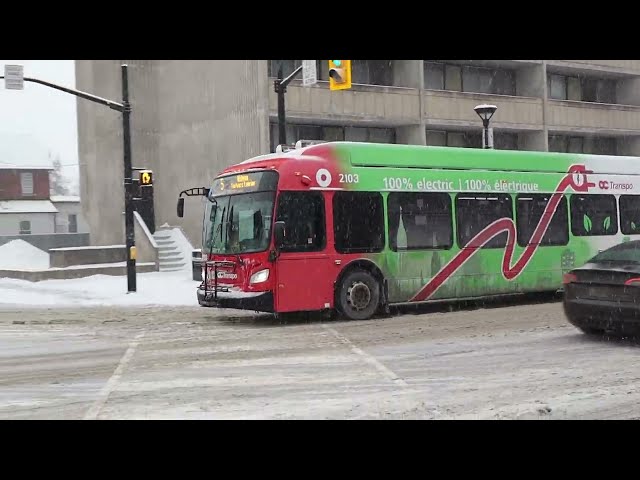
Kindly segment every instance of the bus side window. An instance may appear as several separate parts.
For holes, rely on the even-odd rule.
[[[623,234],[628,235],[636,235],[640,234],[640,195],[621,195],[619,198],[620,220],[620,229]]]
[[[451,197],[446,193],[407,193],[391,192],[388,197],[389,242],[391,250],[435,249],[446,249],[451,248],[453,241],[453,232],[451,210]],[[406,235],[406,244],[402,241]]]
[[[520,246],[527,246],[531,240],[534,232],[542,218],[542,216],[552,197],[552,194],[518,194],[516,200],[517,241]],[[544,246],[562,246],[569,244],[569,229],[567,199],[563,196],[539,245]]]
[[[382,194],[375,192],[351,192],[339,191],[334,195],[333,206],[335,245],[336,251],[340,253],[358,253],[379,252],[384,248],[385,240],[384,211]]]
[[[571,228],[573,236],[596,236],[615,235],[618,231],[617,208],[615,195],[593,194],[586,195],[572,194],[570,201]]]
[[[276,221],[285,221],[285,242],[281,249],[284,252],[301,252],[320,251],[324,249],[326,241],[324,198],[320,192],[282,192],[278,198],[278,203]]]
[[[513,218],[513,212],[511,196],[507,194],[465,193],[461,193],[456,196],[456,218],[458,234],[458,243],[461,248],[468,247],[479,247],[484,249],[495,248],[505,248],[507,240],[507,233],[505,232],[496,235],[483,245],[469,245],[469,242],[489,225],[495,221],[504,218]]]

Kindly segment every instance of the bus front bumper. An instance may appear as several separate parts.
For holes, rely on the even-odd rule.
[[[273,313],[274,309],[274,302],[272,291],[262,292],[223,291],[218,291],[216,296],[212,290],[206,290],[198,288],[197,293],[198,303],[202,306],[208,307],[250,310]]]

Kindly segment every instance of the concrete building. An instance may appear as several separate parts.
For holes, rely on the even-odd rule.
[[[492,121],[495,148],[560,151],[640,156],[640,60],[353,60],[353,89],[332,93],[327,86],[327,60],[318,61],[318,85],[304,88],[298,79],[289,84],[286,100],[289,142],[299,139],[341,140],[480,147],[482,126],[472,107],[482,103],[493,103],[499,108]],[[176,195],[183,188],[206,185],[224,166],[274,149],[277,141],[277,102],[272,83],[281,64],[286,76],[302,61],[290,60],[240,60],[236,61],[130,61],[133,114],[134,165],[155,169],[156,224],[182,225],[193,244],[199,247],[202,209],[195,199],[187,202],[187,217],[181,221],[175,214]],[[119,243],[123,241],[122,196],[122,145],[119,113],[79,100],[78,113],[81,188],[93,243]],[[113,99],[120,99],[120,61],[76,61],[77,88]]]

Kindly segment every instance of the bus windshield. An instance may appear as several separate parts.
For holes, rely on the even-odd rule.
[[[270,241],[271,219],[278,179],[278,174],[274,171],[254,171],[232,174],[217,178],[213,183],[204,215],[203,223],[203,249],[205,254],[235,254],[265,251],[268,247]]]
[[[270,240],[271,221],[275,192],[271,191],[235,195],[217,196],[214,201],[207,202],[204,219],[203,238],[203,246],[206,254],[235,254],[265,251],[268,247]]]

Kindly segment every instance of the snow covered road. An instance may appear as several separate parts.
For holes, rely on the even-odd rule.
[[[399,315],[390,318],[359,322],[298,321],[282,324],[269,316],[192,307],[123,308],[117,307],[0,311],[0,418],[139,419],[245,419],[286,418],[335,419],[494,419],[640,418],[640,350],[634,341],[591,339],[565,323],[559,302],[470,310]]]

